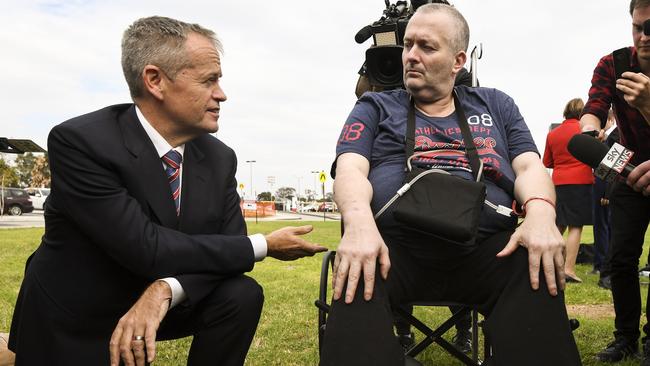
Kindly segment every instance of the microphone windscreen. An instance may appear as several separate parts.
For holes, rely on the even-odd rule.
[[[359,30],[355,36],[355,41],[360,44],[364,43],[368,38],[373,35],[373,30],[372,26],[368,25]]]
[[[607,154],[609,150],[607,146],[599,141],[595,138],[584,134],[575,134],[569,141],[567,148],[570,154],[574,156],[578,160],[588,165],[593,168],[597,168],[602,160]]]

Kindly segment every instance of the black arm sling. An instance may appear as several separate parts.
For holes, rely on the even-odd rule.
[[[393,214],[396,221],[404,225],[404,228],[437,241],[443,241],[463,246],[474,245],[480,216],[486,196],[486,187],[482,179],[483,164],[479,157],[464,113],[455,91],[453,95],[456,115],[462,134],[469,163],[474,180],[467,180],[440,169],[424,169],[411,166],[411,159],[428,152],[414,153],[415,141],[415,107],[413,98],[411,98],[407,117],[407,125],[405,149],[406,163],[406,174],[405,183],[396,194],[374,217],[378,218],[392,203],[396,202]]]

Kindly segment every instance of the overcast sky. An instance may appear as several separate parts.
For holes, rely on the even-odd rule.
[[[110,105],[130,101],[120,64],[120,42],[123,30],[137,18],[153,15],[162,15],[200,24],[216,31],[225,46],[222,85],[229,99],[222,105],[218,137],[236,151],[239,159],[238,181],[245,184],[246,196],[250,197],[250,166],[246,160],[253,160],[253,188],[257,192],[288,186],[313,189],[315,182],[314,170],[329,170],[340,129],[356,99],[354,92],[358,72],[370,41],[360,46],[353,37],[360,28],[378,19],[385,6],[383,0],[328,1],[290,0],[277,1],[123,0],[99,1],[85,0],[67,1],[1,0],[0,22],[3,26],[0,36],[0,105],[3,117],[0,121],[0,136],[32,139],[45,148],[48,130],[66,119]],[[562,111],[567,101],[575,97],[586,99],[593,69],[601,56],[632,43],[628,1],[594,0],[458,0],[453,2],[468,20],[471,32],[470,47],[483,43],[483,57],[478,64],[478,75],[482,85],[501,89],[513,97],[527,122],[541,153],[550,122],[562,122]],[[270,176],[276,177],[272,188],[267,182]],[[327,191],[331,191],[331,179],[328,175]]]

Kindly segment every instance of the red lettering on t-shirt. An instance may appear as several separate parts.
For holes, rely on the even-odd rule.
[[[358,140],[361,136],[361,132],[365,130],[365,125],[359,122],[355,122],[350,124],[345,124],[339,140],[339,144],[342,141],[354,141]]]

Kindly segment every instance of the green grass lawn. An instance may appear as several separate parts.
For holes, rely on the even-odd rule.
[[[250,274],[264,287],[266,301],[258,329],[245,365],[318,365],[317,334],[317,309],[313,304],[318,295],[318,285],[322,255],[317,256],[292,262],[283,262],[270,258],[258,264]],[[585,365],[598,365],[593,356],[611,340],[613,328],[613,317],[610,311],[592,313],[589,309],[611,309],[611,293],[597,286],[598,275],[590,275],[591,265],[578,265],[578,274],[585,283],[568,285],[566,295],[568,306],[585,305],[580,311],[571,314],[582,324],[574,333]],[[43,229],[0,229],[0,332],[8,330],[26,259],[39,244]],[[184,365],[190,340],[186,339],[159,343],[158,365]],[[339,237],[339,222],[314,222],[315,230],[307,238],[335,250]],[[447,356],[439,347],[431,347],[417,358],[425,365],[462,365]],[[450,314],[446,308],[416,308],[416,315],[432,323],[440,322]],[[283,222],[249,222],[249,233],[266,233],[291,223]],[[585,227],[581,242],[593,243],[591,227]],[[647,244],[640,262],[646,264]],[[624,366],[638,365],[638,361],[617,364]],[[642,287],[643,295],[647,290],[647,279]],[[540,352],[553,352],[540,345]]]

